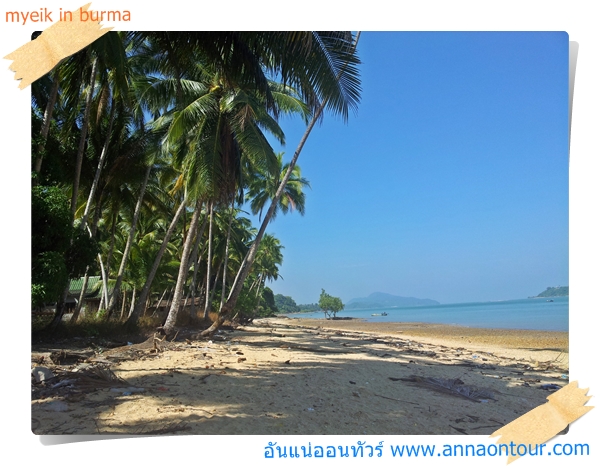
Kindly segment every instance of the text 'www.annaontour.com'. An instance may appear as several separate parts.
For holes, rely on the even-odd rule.
[[[461,457],[465,456],[480,457],[508,457],[539,456],[543,457],[552,456],[590,456],[590,448],[588,444],[568,443],[559,443],[551,445],[543,444],[519,444],[512,442],[508,444],[447,444],[439,446],[429,444],[397,445],[389,445],[389,450],[385,448],[382,441],[373,446],[360,441],[355,445],[344,446],[338,445],[331,445],[325,446],[308,444],[299,446],[279,445],[275,442],[269,442],[264,451],[264,458],[340,458],[346,457],[361,458],[380,457],[384,456],[396,458],[413,457]]]

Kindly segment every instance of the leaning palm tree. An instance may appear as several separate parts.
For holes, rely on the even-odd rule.
[[[80,117],[80,106],[83,101],[83,115],[79,129],[80,133],[71,193],[71,216],[73,225],[79,203],[79,193],[84,155],[88,141],[88,135],[93,101],[101,96],[98,91],[107,80],[109,75],[114,71],[114,90],[124,88],[126,55],[125,50],[124,35],[119,33],[111,33],[103,36],[82,51],[74,55],[60,65],[54,73],[55,77],[61,76],[64,100],[72,106],[73,110],[68,121],[75,123]],[[61,322],[64,311],[64,303],[68,295],[69,285],[67,284],[58,302],[54,319],[50,324],[50,329],[56,329]],[[72,125],[64,125],[65,130],[71,129]]]
[[[186,188],[197,201],[191,225],[182,255],[181,267],[171,308],[164,327],[167,332],[174,328],[188,270],[187,262],[196,228],[199,210],[204,200],[210,213],[216,204],[230,205],[241,188],[241,171],[242,159],[246,158],[256,166],[271,167],[276,163],[275,155],[263,132],[263,127],[283,143],[283,133],[274,118],[265,109],[261,98],[250,89],[229,88],[216,74],[209,82],[199,82],[192,90],[193,100],[182,109],[165,118],[169,123],[166,141],[167,147],[178,155],[184,168]],[[207,281],[211,277],[210,268],[212,263],[211,244],[209,249]],[[186,141],[185,148],[181,144],[182,139]],[[205,77],[207,70],[201,69]]]
[[[356,54],[356,46],[358,42],[359,34],[355,39],[351,33],[336,32],[322,36],[315,32],[315,43],[301,50],[311,52],[304,57],[306,61],[303,69],[313,71],[317,69],[322,79],[323,86],[314,87],[312,92],[304,96],[311,98],[315,110],[312,119],[299,143],[286,173],[281,181],[256,237],[243,262],[227,300],[218,319],[207,329],[201,335],[208,335],[214,333],[219,327],[232,313],[243,287],[244,281],[250,272],[263,236],[267,226],[276,210],[280,199],[291,176],[298,158],[311,131],[326,109],[340,115],[346,120],[350,108],[356,108],[360,95],[360,83],[357,67],[359,60]]]

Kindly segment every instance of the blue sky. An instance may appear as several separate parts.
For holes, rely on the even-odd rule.
[[[282,279],[268,285],[276,292],[291,296],[299,303],[317,302],[321,288],[345,301],[377,291],[437,300],[446,303],[515,299],[535,295],[549,286],[568,284],[568,40],[567,33],[433,33],[363,32],[359,44],[363,93],[359,111],[345,124],[329,114],[313,131],[298,162],[313,188],[307,192],[306,215],[281,215],[267,228],[285,244]],[[284,149],[289,160],[304,130],[301,121],[283,120],[288,143]]]

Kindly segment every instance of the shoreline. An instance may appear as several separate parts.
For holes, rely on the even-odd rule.
[[[529,357],[538,360],[548,360],[556,358],[568,358],[569,348],[568,332],[514,329],[502,329],[471,327],[445,324],[388,322],[370,322],[356,318],[330,320],[281,317],[275,317],[279,323],[303,328],[320,328],[333,330],[362,332],[372,334],[410,338],[420,342],[435,345],[443,345],[453,347],[461,347],[475,351],[494,352],[513,358]]]
[[[345,330],[355,330],[390,335],[402,334],[420,337],[430,337],[458,341],[462,339],[470,339],[484,343],[489,343],[514,347],[525,345],[526,348],[539,349],[551,347],[556,344],[555,348],[560,349],[568,346],[568,331],[533,330],[527,329],[513,329],[470,327],[458,325],[421,322],[372,322],[359,318],[317,319],[309,318],[292,318],[279,316],[268,319],[278,319],[291,325],[297,324],[309,327],[318,327]]]

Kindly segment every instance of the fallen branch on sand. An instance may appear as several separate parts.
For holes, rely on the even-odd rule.
[[[402,400],[385,396],[381,395],[375,394],[373,395],[375,396],[386,399],[400,402],[407,403],[415,405],[419,405],[419,403],[411,402],[410,401]]]
[[[466,398],[472,401],[481,402],[491,400],[497,401],[494,397],[494,393],[489,390],[466,385],[459,379],[447,379],[428,377],[423,377],[415,375],[405,378],[394,378],[390,377],[390,380],[396,381],[401,380],[401,381],[410,382],[429,389],[452,395]]]

